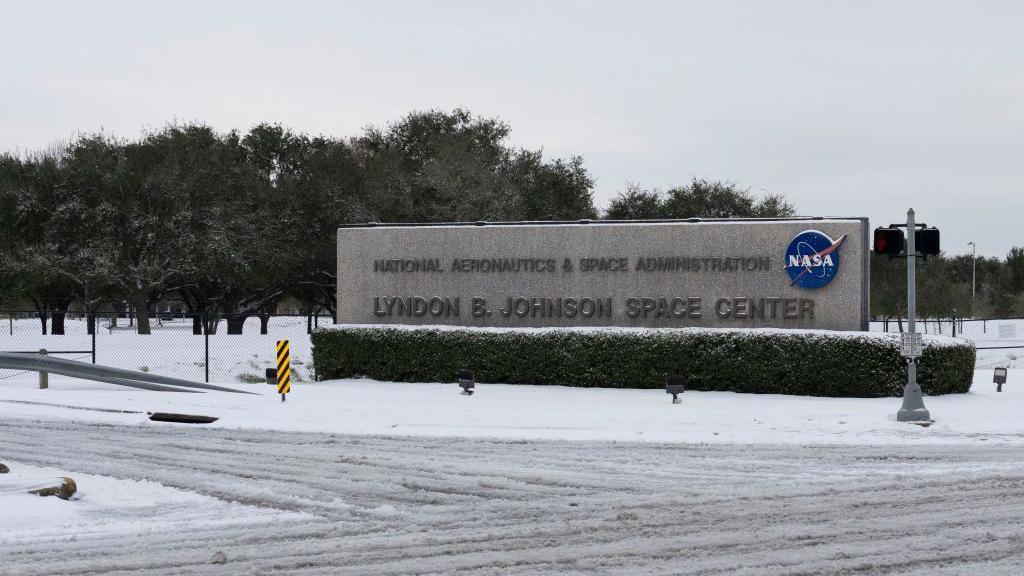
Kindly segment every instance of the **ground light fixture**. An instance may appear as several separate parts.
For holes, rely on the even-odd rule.
[[[681,399],[677,396],[685,392],[684,380],[682,376],[677,374],[671,374],[666,377],[666,393],[672,395],[672,404],[681,404]]]
[[[1006,367],[996,367],[994,370],[994,378],[993,382],[997,384],[997,392],[1002,392],[1002,386],[1006,383],[1008,371]]]
[[[462,370],[457,373],[457,380],[459,385],[462,389],[462,394],[468,396],[472,395],[475,390],[475,377],[473,372],[469,370]]]

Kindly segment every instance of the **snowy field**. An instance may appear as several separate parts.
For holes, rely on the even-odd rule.
[[[976,368],[991,368],[997,366],[1024,368],[1024,319],[995,319],[991,320],[966,320],[957,323],[956,338],[971,341],[978,347],[976,364]],[[918,332],[951,336],[954,332],[951,321],[930,321],[918,323]],[[881,322],[873,322],[870,327],[872,331],[885,331],[885,325]],[[894,321],[889,321],[888,332],[899,332],[899,324]]]
[[[100,319],[96,338],[97,364],[142,371],[200,381],[205,377],[205,345],[203,336],[192,334],[192,320],[178,318],[160,323],[152,319],[152,334],[140,336],[122,317],[117,328],[108,329],[109,319]],[[293,379],[313,380],[310,337],[306,332],[306,317],[271,317],[267,335],[259,335],[259,318],[247,318],[243,335],[227,335],[225,322],[221,321],[216,334],[210,334],[210,381],[224,383],[250,382],[263,379],[265,369],[273,366],[276,340],[290,339],[294,374]],[[0,351],[30,351],[44,348],[51,351],[76,351],[78,354],[58,354],[60,358],[91,361],[91,337],[87,334],[85,320],[69,317],[66,321],[66,335],[41,335],[40,320],[28,318],[14,320],[0,319]],[[17,376],[14,371],[0,370],[0,383]],[[330,323],[330,318],[320,318],[320,323]],[[65,378],[60,376],[51,376],[51,381]]]

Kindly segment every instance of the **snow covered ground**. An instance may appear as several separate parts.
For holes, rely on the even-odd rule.
[[[70,473],[63,469],[8,462],[12,472],[0,476],[0,548],[5,554],[24,547],[34,547],[40,542],[52,542],[59,548],[62,542],[74,542],[78,545],[108,545],[113,542],[144,542],[165,533],[185,534],[199,525],[209,530],[232,530],[281,522],[309,520],[311,516],[299,513],[251,506],[166,486],[144,479],[125,479],[75,472],[72,477],[81,489],[70,501],[28,494],[30,488],[54,485],[54,480]],[[18,564],[7,557],[5,562],[0,562],[0,573],[19,573],[12,569]],[[9,454],[14,447],[5,444],[0,453]]]
[[[0,574],[25,576],[63,574],[172,575],[562,574],[827,575],[839,574],[1018,575],[1024,571],[1024,450],[1016,444],[844,446],[541,441],[355,435],[162,425],[114,425],[99,422],[5,417],[0,420],[1,457],[17,472],[77,475],[80,500],[47,502],[26,520],[23,497],[4,489],[0,508]],[[19,516],[5,515],[12,498],[18,498]],[[221,551],[227,563],[210,562]],[[12,482],[0,475],[0,487]]]
[[[456,384],[406,384],[358,380],[296,382],[286,404],[265,384],[242,384],[238,372],[261,373],[271,354],[251,356],[248,341],[271,351],[278,335],[225,337],[222,360],[212,379],[259,395],[148,392],[53,376],[48,390],[38,390],[36,373],[0,374],[0,460],[12,469],[0,477],[0,575],[95,574],[467,574],[835,574],[1020,575],[1024,567],[1024,369],[1012,369],[1004,392],[996,394],[990,369],[978,370],[971,393],[925,398],[936,422],[928,428],[894,421],[900,399],[846,399],[687,391],[678,406],[662,391],[480,384],[474,397],[461,396]],[[125,333],[119,357],[112,342],[104,362],[131,368],[146,354],[152,372],[195,378],[194,365],[181,364],[194,343],[155,334],[150,340]],[[76,480],[80,491],[70,502],[28,495],[27,488],[66,474]],[[210,426],[151,423],[145,412],[193,412],[221,418]],[[301,318],[288,337],[300,358],[309,351]]]
[[[160,393],[69,381],[39,391],[33,377],[12,378],[0,386],[0,458],[13,472],[0,476],[0,575],[87,574],[856,574],[1020,574],[1024,567],[1024,423],[1020,418],[1024,395],[1015,386],[1024,371],[1012,370],[1005,393],[994,393],[989,371],[979,371],[973,393],[926,398],[937,423],[927,428],[893,421],[899,399],[843,399],[688,392],[677,406],[661,391],[482,385],[473,397],[460,396],[455,384],[397,384],[358,380],[298,384],[284,405],[267,385],[245,386],[263,395]],[[25,494],[27,487],[64,474],[76,478],[79,493],[69,502]],[[222,417],[214,426],[192,426],[150,422],[145,411],[197,412]],[[226,564],[211,563],[223,551]]]
[[[39,391],[34,373],[0,384],[0,417],[59,418],[151,426],[145,412],[186,412],[220,417],[213,427],[266,429],[347,434],[378,434],[412,436],[458,436],[526,439],[604,440],[666,442],[845,444],[944,443],[1024,443],[1024,370],[1011,369],[1005,391],[997,394],[990,370],[978,371],[970,394],[928,397],[926,403],[936,423],[926,429],[894,421],[901,400],[893,398],[859,399],[740,394],[723,392],[685,392],[680,405],[673,405],[664,390],[590,389],[568,387],[478,384],[476,394],[466,398],[455,384],[390,383],[365,380],[296,383],[286,403],[281,403],[273,387],[265,384],[236,385],[237,389],[261,393],[257,395],[216,393],[196,394],[158,393],[68,379]]]
[[[990,368],[997,366],[1024,368],[1024,319],[993,319],[991,320],[965,320],[957,323],[956,337],[973,342],[978,347],[976,364],[976,368]],[[918,330],[928,334],[952,335],[954,331],[951,321],[930,321],[920,321]],[[885,324],[881,322],[873,322],[870,327],[872,331],[885,331]],[[899,326],[896,321],[889,321],[888,332],[899,332]]]
[[[176,319],[158,324],[153,319],[152,334],[140,336],[121,319],[121,326],[112,330],[107,328],[109,321],[103,318],[96,336],[97,363],[114,367],[146,371],[200,381],[205,377],[205,344],[203,335],[193,335],[191,320]],[[271,318],[268,335],[259,335],[259,318],[248,318],[242,335],[227,335],[225,322],[221,322],[217,334],[210,334],[210,382],[240,383],[264,378],[265,369],[274,365],[276,340],[287,339],[291,342],[293,379],[313,380],[311,345],[304,317],[282,317]],[[36,319],[26,318],[13,321],[0,319],[0,351],[34,351],[44,348],[50,351],[74,351],[79,353],[57,355],[61,358],[90,361],[91,338],[86,332],[85,320],[70,318],[66,321],[66,335],[41,335],[40,322]],[[19,377],[15,371],[0,370],[0,387],[7,380]],[[322,317],[319,322],[330,322]],[[64,377],[52,376],[59,381]]]

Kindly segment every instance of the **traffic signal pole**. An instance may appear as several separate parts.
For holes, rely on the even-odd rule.
[[[917,358],[909,357],[907,361],[907,383],[904,390],[903,403],[897,415],[897,420],[905,422],[926,421],[930,420],[930,413],[924,406],[922,393],[916,379],[916,366]],[[912,334],[916,333],[916,272],[915,268],[916,260],[916,226],[914,209],[910,208],[907,214],[907,236],[906,240],[907,276],[908,331]]]

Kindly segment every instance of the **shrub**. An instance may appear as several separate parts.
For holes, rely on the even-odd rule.
[[[452,382],[458,369],[472,369],[479,382],[562,385],[585,387],[662,388],[667,373],[683,374],[688,389],[823,396],[879,397],[901,395],[906,379],[906,365],[899,353],[897,334],[763,329],[742,330],[710,329],[518,329],[383,327],[342,326],[318,330],[312,335],[314,363],[322,379],[364,376],[385,381]],[[924,354],[918,368],[918,380],[926,394],[965,393],[971,386],[976,352],[972,344],[942,337],[925,336]]]
[[[265,383],[266,381],[265,377],[262,377],[256,374],[244,372],[237,375],[236,379],[244,383],[252,384],[256,384]]]

